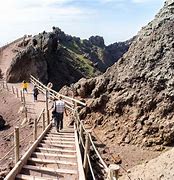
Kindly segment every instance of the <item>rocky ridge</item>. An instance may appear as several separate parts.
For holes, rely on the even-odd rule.
[[[141,29],[129,49],[118,62],[111,67],[101,76],[89,80],[81,79],[75,86],[75,90],[76,94],[84,98],[88,98],[87,102],[88,107],[81,110],[81,118],[92,119],[98,112],[98,117],[95,122],[97,127],[101,129],[105,135],[104,139],[109,139],[109,142],[116,142],[123,145],[124,143],[147,147],[151,147],[156,146],[157,150],[162,150],[165,146],[169,146],[173,144],[174,140],[174,75],[173,67],[174,51],[174,5],[173,1],[166,1],[164,6],[150,23]]]
[[[116,43],[112,45],[107,46],[105,45],[103,37],[97,36],[92,36],[87,40],[81,40],[80,38],[71,36],[66,34],[57,27],[53,27],[53,32],[48,32],[38,33],[40,34],[35,36],[27,39],[25,36],[24,40],[17,44],[19,48],[22,47],[22,50],[18,52],[13,61],[7,72],[7,82],[19,82],[24,79],[28,80],[31,74],[39,78],[42,82],[46,83],[50,81],[54,84],[54,88],[57,89],[61,88],[64,84],[68,85],[77,81],[83,77],[92,77],[99,74],[104,71],[121,57],[128,49],[132,41],[130,40],[125,42]]]

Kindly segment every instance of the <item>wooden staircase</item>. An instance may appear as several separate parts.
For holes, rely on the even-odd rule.
[[[75,137],[75,133],[73,128],[69,129],[62,130],[61,132],[56,132],[54,127],[51,127],[38,144],[27,160],[27,163],[23,165],[23,166],[20,172],[16,175],[15,179],[20,180],[38,180],[42,179],[49,180],[58,180],[56,179],[63,180],[75,180],[79,179],[77,155]]]
[[[100,162],[100,166],[103,170],[105,174],[103,176],[107,177],[107,180],[114,180],[118,179],[118,174],[119,166],[114,164],[110,164],[109,168],[100,155],[92,139],[90,130],[86,130],[83,123],[80,119],[77,109],[77,104],[82,106],[86,106],[85,103],[73,98],[66,96],[60,94],[44,85],[31,75],[31,81],[42,93],[46,95],[46,108],[42,110],[38,118],[34,120],[33,133],[33,143],[21,158],[19,151],[20,144],[24,139],[21,141],[19,141],[19,127],[15,127],[14,138],[14,146],[9,152],[14,149],[14,153],[15,165],[5,178],[4,180],[12,180],[16,179],[31,180],[39,180],[43,179],[48,180],[54,180],[58,179],[67,180],[77,180],[96,179],[95,174],[90,158],[90,153],[91,147]],[[50,114],[48,104],[48,91],[49,93],[49,97],[56,98],[62,96],[66,104],[66,108],[71,111],[71,119],[74,123],[74,127],[65,129],[60,132],[56,132],[54,127],[52,127],[52,122],[50,122]],[[37,126],[42,128],[41,135],[37,134]],[[3,83],[2,87],[5,87],[4,81]],[[42,119],[42,124],[39,124],[41,119]],[[7,83],[5,81],[7,88],[8,89]]]

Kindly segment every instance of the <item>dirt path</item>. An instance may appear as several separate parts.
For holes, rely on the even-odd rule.
[[[25,92],[26,105],[28,112],[28,118],[31,119],[29,118],[33,119],[37,118],[43,108],[45,108],[45,98],[44,94],[40,93],[39,93],[38,97],[38,101],[34,102],[33,95],[33,84],[29,83],[28,84],[28,93]],[[22,86],[21,83],[8,83],[9,87],[10,87],[14,86],[12,87],[18,88],[19,92],[20,91],[22,90]]]

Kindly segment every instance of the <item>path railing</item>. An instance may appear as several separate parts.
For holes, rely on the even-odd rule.
[[[86,177],[87,179],[90,175],[90,179],[97,180],[97,177],[96,177],[91,159],[90,152],[92,148],[96,156],[98,157],[100,166],[103,170],[105,175],[105,179],[110,180],[117,180],[118,176],[119,166],[115,164],[112,164],[108,166],[104,161],[96,147],[95,144],[92,139],[91,132],[87,130],[86,129],[83,123],[84,122],[80,120],[79,115],[77,109],[77,105],[86,106],[86,104],[85,103],[78,100],[61,94],[51,89],[44,85],[38,80],[35,77],[31,76],[31,82],[35,85],[36,85],[39,90],[45,94],[46,94],[46,99],[50,98],[51,99],[58,98],[60,95],[66,104],[66,108],[67,108],[71,111],[73,115],[75,131],[77,132],[78,140],[82,159],[83,167]]]
[[[73,115],[75,133],[77,137],[80,151],[81,160],[83,164],[83,169],[85,173],[86,178],[90,177],[90,179],[97,180],[95,169],[93,166],[91,159],[90,151],[93,150],[93,151],[99,160],[99,164],[101,169],[103,169],[105,175],[105,179],[110,180],[117,180],[118,176],[119,166],[115,164],[112,164],[108,166],[104,161],[96,147],[95,144],[92,139],[91,132],[86,129],[84,123],[83,125],[83,121],[80,120],[79,115],[77,109],[77,105],[86,106],[86,104],[85,103],[73,98],[66,96],[63,95],[53,90],[42,84],[42,83],[32,76],[31,77],[31,82],[35,85],[36,85],[39,90],[40,91],[45,94],[45,107],[41,112],[39,116],[35,121],[34,119],[34,124],[32,132],[25,138],[21,140],[20,139],[20,128],[23,128],[21,127],[16,127],[14,130],[14,145],[10,151],[2,158],[1,157],[0,161],[4,159],[6,157],[13,151],[14,151],[15,156],[14,160],[16,164],[14,170],[15,171],[10,173],[16,173],[16,170],[17,172],[19,166],[21,166],[25,163],[26,159],[29,155],[26,153],[21,159],[20,156],[20,150],[19,148],[21,143],[26,140],[29,136],[33,135],[33,139],[34,143],[27,152],[31,152],[36,146],[37,145],[36,140],[38,140],[42,138],[46,129],[47,129],[51,126],[50,119],[50,110],[48,106],[49,102],[48,104],[49,99],[52,99],[57,98],[60,96],[62,97],[66,104],[66,108],[70,110]],[[1,82],[3,88],[4,88],[16,95],[19,99],[20,98],[23,104],[25,110],[25,97],[24,93],[14,88],[12,85],[10,88],[6,82]],[[41,119],[42,119],[42,132],[40,136],[38,138],[38,125]],[[27,117],[27,112],[26,114],[26,119]]]
[[[19,161],[21,161],[22,155],[21,144],[22,146],[24,142],[30,144],[31,138],[33,136],[32,141],[35,142],[38,138],[45,130],[49,125],[48,120],[45,115],[45,109],[46,108],[42,109],[38,117],[38,118],[33,120],[33,125],[31,129],[28,133],[26,137],[23,138],[21,135],[21,131],[29,124],[24,124],[20,122],[19,123],[15,122],[16,123],[16,127],[14,127],[14,131],[11,132],[7,135],[2,138],[4,139],[8,138],[12,139],[13,138],[14,140],[12,146],[8,149],[11,149],[1,158],[0,159],[0,164],[7,158],[11,157],[14,159],[12,159],[16,167]],[[10,86],[4,81],[2,81],[0,82],[2,90],[3,89],[5,89],[10,92],[17,95],[15,96],[20,99],[23,105],[23,109],[25,114],[25,118],[22,122],[27,121],[27,111],[26,104],[25,95],[22,91],[17,88],[13,87],[15,86]],[[42,123],[42,128],[40,128],[40,123]],[[27,150],[25,147],[25,151]],[[29,139],[30,137],[30,141]],[[27,140],[28,138],[28,142]]]

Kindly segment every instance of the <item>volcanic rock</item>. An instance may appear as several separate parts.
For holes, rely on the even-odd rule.
[[[83,77],[92,77],[97,75],[104,71],[116,61],[127,51],[130,44],[122,42],[122,46],[115,45],[109,46],[105,46],[103,37],[97,36],[92,36],[87,40],[82,40],[77,37],[73,37],[64,33],[61,29],[57,27],[53,27],[53,32],[44,32],[18,43],[18,47],[21,47],[21,52],[19,49],[6,73],[6,78],[7,82],[20,82],[23,80],[29,80],[31,74],[39,79],[45,84],[51,81],[54,85],[54,89],[59,89],[63,86],[76,82]],[[79,92],[83,93],[83,87]],[[118,48],[118,54],[116,52]]]
[[[111,123],[115,125],[115,132],[116,136],[112,138],[116,141],[120,139],[126,143],[141,145],[141,146],[170,145],[174,142],[174,73],[173,69],[174,49],[174,31],[173,33],[174,25],[174,3],[170,3],[167,0],[164,6],[155,17],[156,18],[141,29],[131,45],[127,53],[124,54],[122,58],[110,68],[102,75],[93,79],[83,80],[83,84],[80,80],[75,86],[77,94],[82,95],[78,93],[80,88],[83,87],[83,97],[92,98],[91,112],[98,112],[105,116],[107,123],[103,126],[110,129]],[[101,103],[104,107],[99,109],[98,101],[104,94],[107,98],[107,101]],[[88,88],[91,91],[87,91]]]

